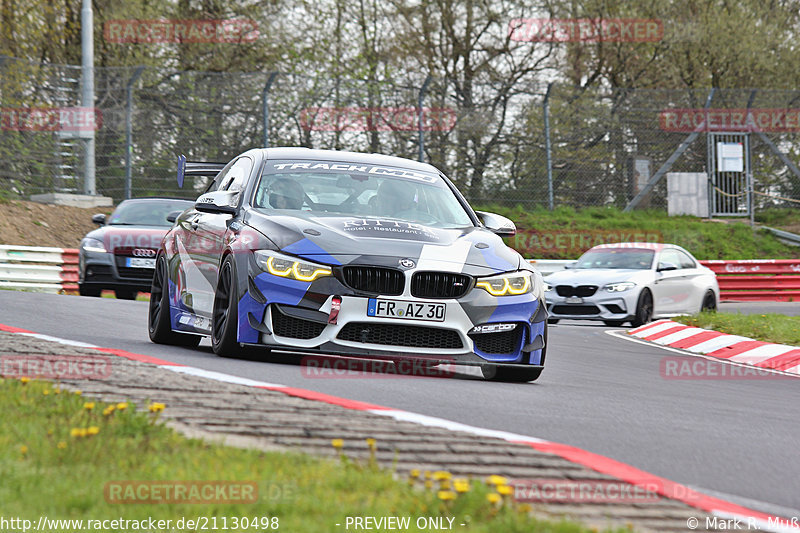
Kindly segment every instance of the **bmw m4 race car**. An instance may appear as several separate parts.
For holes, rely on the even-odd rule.
[[[222,167],[206,166],[216,175],[193,207],[183,212],[165,237],[157,256],[149,309],[149,336],[155,343],[196,345],[202,336],[210,336],[215,354],[232,357],[249,348],[306,354],[329,354],[371,359],[422,360],[429,365],[448,363],[480,366],[486,379],[523,382],[537,379],[543,369],[547,346],[547,316],[541,275],[515,251],[504,244],[501,237],[515,234],[515,225],[503,216],[473,211],[451,181],[431,165],[389,156],[296,148],[273,148],[249,150]],[[202,173],[204,164],[179,162],[179,182],[185,173]]]

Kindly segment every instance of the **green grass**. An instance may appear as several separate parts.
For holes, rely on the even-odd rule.
[[[635,210],[627,214],[616,208],[587,208],[579,210],[563,207],[551,211],[541,208],[527,212],[520,207],[512,208],[496,206],[486,206],[483,210],[492,211],[512,219],[518,227],[518,235],[505,241],[529,259],[575,259],[590,246],[604,242],[616,242],[632,240],[654,240],[683,246],[699,259],[800,258],[800,248],[792,247],[782,243],[766,230],[753,231],[744,221],[711,221],[689,216],[668,216],[663,210]]]
[[[800,317],[777,314],[762,314],[748,315],[736,313],[711,313],[703,312],[698,315],[677,317],[672,319],[684,324],[747,337],[762,341],[791,345],[800,346]]]
[[[755,217],[756,221],[765,225],[773,227],[783,227],[800,225],[800,204],[795,208],[774,208],[756,212]]]
[[[228,527],[234,529],[230,517],[279,517],[280,531],[325,532],[343,529],[347,516],[412,516],[455,517],[455,523],[468,522],[467,532],[534,532],[577,533],[590,531],[573,523],[536,521],[506,499],[501,506],[487,501],[488,487],[473,480],[470,490],[452,501],[441,501],[433,489],[416,488],[369,463],[359,464],[345,458],[326,460],[297,453],[282,453],[232,448],[183,437],[159,422],[159,413],[136,412],[133,405],[104,414],[105,405],[97,401],[89,411],[82,396],[58,390],[52,383],[3,378],[0,382],[0,471],[3,477],[0,492],[4,515],[37,521],[40,515],[53,519],[169,519],[174,521],[183,517],[228,518]],[[150,504],[109,502],[104,495],[105,484],[125,480],[220,480],[255,482],[258,488],[257,503]],[[74,429],[97,428],[94,436],[70,436]]]

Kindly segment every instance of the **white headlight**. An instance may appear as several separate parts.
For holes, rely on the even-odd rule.
[[[106,253],[107,251],[102,241],[92,238],[85,238],[80,245],[82,249],[87,252]]]
[[[622,292],[633,288],[637,285],[632,282],[617,282],[615,283],[611,283],[604,286],[604,290],[611,292]]]

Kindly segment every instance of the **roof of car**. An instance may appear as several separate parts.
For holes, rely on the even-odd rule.
[[[274,160],[278,159],[301,160],[336,161],[394,166],[431,172],[439,172],[433,165],[404,158],[386,155],[344,151],[312,149],[300,147],[276,147],[262,149],[268,159]]]
[[[618,249],[622,248],[643,249],[650,249],[658,251],[668,247],[677,247],[674,245],[663,243],[641,242],[625,242],[623,243],[613,243],[601,244],[593,247],[592,249]]]

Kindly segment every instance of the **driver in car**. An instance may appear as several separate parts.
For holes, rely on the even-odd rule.
[[[267,193],[267,198],[270,206],[277,209],[301,209],[304,201],[305,193],[303,187],[294,180],[286,178],[279,178],[270,184]]]
[[[375,198],[375,215],[389,216],[399,218],[409,218],[413,220],[420,214],[416,207],[416,190],[408,183],[402,182],[395,180],[387,180],[382,182],[377,191]]]

